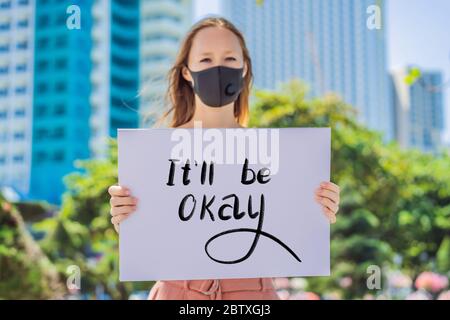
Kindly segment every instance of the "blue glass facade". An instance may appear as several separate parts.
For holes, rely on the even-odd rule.
[[[402,147],[409,148],[416,148],[426,152],[439,152],[442,145],[442,136],[444,129],[444,83],[442,71],[434,70],[429,70],[421,69],[421,75],[412,85],[406,84],[405,79],[412,71],[412,66],[403,68],[392,71],[390,86],[390,97],[394,106],[395,130],[396,139]]]
[[[411,100],[410,119],[410,130],[409,135],[410,139],[409,144],[413,147],[417,147],[425,151],[437,151],[441,143],[440,135],[444,129],[443,101],[444,101],[442,89],[443,83],[443,78],[441,72],[429,72],[425,71],[419,80],[411,86],[410,91]]]
[[[33,124],[31,179],[30,198],[43,199],[53,203],[59,203],[64,188],[62,177],[68,173],[74,170],[74,160],[89,158],[90,75],[91,65],[90,60],[91,38],[91,10],[92,0],[81,0],[76,2],[80,9],[81,29],[69,29],[66,24],[67,18],[71,15],[65,12],[74,1],[60,0],[56,1],[42,0],[37,0],[35,16],[35,36]]]
[[[140,17],[139,4],[139,0],[111,0],[111,26],[110,89],[110,136],[117,137],[117,128],[133,128],[138,127],[139,121],[139,114],[137,111],[139,107],[138,93],[139,87],[139,23]]]
[[[93,156],[90,147],[92,137],[91,116],[91,91],[96,89],[91,80],[91,72],[95,66],[91,56],[94,44],[92,36],[93,10],[94,0],[82,0],[76,1],[81,13],[81,29],[69,29],[66,24],[67,18],[71,15],[65,11],[74,2],[70,1],[38,0],[36,4],[35,47],[35,59],[32,154],[30,199],[42,199],[58,204],[64,191],[63,176],[75,170],[74,161],[78,159],[86,159]],[[139,123],[138,103],[139,77],[139,0],[111,0],[108,7],[110,12],[102,12],[102,17],[109,25],[108,34],[103,35],[109,49],[101,58],[109,64],[107,76],[103,81],[108,81],[107,109],[107,118],[100,120],[108,122],[108,136],[117,137],[117,128],[137,128]]]

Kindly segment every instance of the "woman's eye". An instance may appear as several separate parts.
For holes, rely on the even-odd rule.
[[[205,58],[200,61],[201,62],[209,62],[212,60],[209,58]]]
[[[227,57],[226,60],[236,61],[237,60],[233,57]]]

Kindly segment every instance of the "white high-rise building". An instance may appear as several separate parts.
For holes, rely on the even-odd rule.
[[[141,0],[140,37],[140,104],[141,126],[147,127],[155,121],[154,112],[159,112],[158,108],[162,106],[161,103],[167,88],[166,76],[175,59],[181,41],[187,31],[191,27],[193,20],[193,5],[192,0]]]
[[[247,42],[254,67],[255,87],[261,89],[276,89],[280,83],[284,83],[294,78],[302,79],[309,85],[311,96],[320,96],[329,92],[337,93],[348,103],[354,106],[359,112],[359,119],[368,126],[384,133],[387,140],[393,139],[393,112],[388,97],[388,75],[386,55],[386,29],[384,15],[384,0],[264,0],[260,6],[255,0],[221,0],[221,13],[243,32]],[[380,29],[372,28],[370,22],[375,11],[380,13]]]
[[[0,0],[0,7],[0,187],[7,186],[12,187],[21,194],[27,194],[29,190],[31,163],[33,100],[33,84],[34,68],[33,64],[34,50],[34,0],[20,0],[12,1]]]
[[[106,155],[108,148],[108,141],[110,137],[117,137],[117,128],[136,128],[139,124],[139,100],[137,96],[139,89],[139,52],[140,45],[139,41],[140,33],[140,0],[94,0],[92,8],[92,17],[93,21],[92,32],[92,45],[91,58],[92,62],[91,81],[91,91],[90,102],[92,106],[90,121],[90,152],[92,157],[102,157]]]
[[[110,85],[109,81],[110,73],[110,37],[104,36],[110,34],[110,28],[111,18],[110,14],[105,14],[110,12],[110,0],[95,0],[92,7],[92,18],[94,22],[92,28],[92,48],[91,57],[92,61],[91,80],[92,87],[90,99],[91,107],[90,128],[91,132],[89,145],[91,155],[96,158],[107,156],[107,145],[109,134],[110,90]]]

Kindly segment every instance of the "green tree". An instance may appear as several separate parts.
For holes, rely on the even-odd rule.
[[[366,286],[368,265],[389,266],[398,263],[394,257],[401,257],[401,268],[413,277],[422,271],[429,270],[448,272],[450,217],[450,160],[447,154],[430,155],[414,150],[403,150],[395,143],[384,144],[381,134],[367,129],[356,120],[357,111],[334,95],[310,99],[307,95],[307,88],[299,81],[291,81],[280,92],[256,91],[252,101],[250,127],[332,127],[332,180],[341,186],[341,203],[336,225],[332,225],[331,261],[332,277],[309,278],[309,289],[319,293],[324,293],[331,290],[340,290],[345,298],[359,298],[369,291]],[[110,224],[108,186],[117,182],[117,144],[112,140],[109,157],[102,160],[91,160],[78,162],[79,171],[66,177],[67,189],[59,215],[35,224],[36,229],[45,230],[47,235],[41,242],[43,250],[56,265],[62,277],[68,265],[75,264],[81,268],[82,291],[91,294],[100,283],[113,298],[127,298],[131,290],[151,288],[152,282],[134,283],[122,283],[118,281],[118,238]],[[349,275],[354,281],[348,288],[341,288],[340,280]]]
[[[74,264],[79,266],[81,271],[81,289],[83,293],[92,294],[99,285],[114,299],[127,299],[130,293],[135,290],[149,290],[153,282],[129,283],[119,282],[118,269],[118,237],[110,222],[108,186],[117,183],[117,146],[115,140],[111,140],[109,155],[106,159],[77,161],[76,166],[80,169],[64,178],[67,189],[63,197],[63,201],[60,213],[57,217],[44,221],[35,225],[36,230],[46,230],[47,236],[42,240],[41,244],[46,253],[58,264],[60,273],[64,273],[68,265]]]
[[[39,299],[62,298],[64,293],[64,286],[59,277],[55,267],[41,250],[39,246],[31,237],[27,229],[20,213],[12,204],[8,202],[0,195],[0,299]]]
[[[441,246],[441,266],[445,267],[448,262],[444,257],[449,245],[443,242],[450,229],[450,157],[443,153],[435,157],[415,150],[403,150],[395,143],[384,144],[381,134],[367,129],[356,120],[357,111],[332,94],[319,98],[307,99],[307,87],[296,79],[284,86],[280,92],[257,91],[251,112],[250,127],[332,127],[331,180],[341,186],[341,204],[336,225],[332,227],[331,259],[332,265],[332,278],[315,278],[310,281],[310,289],[320,292],[333,289],[339,289],[339,281],[342,277],[351,276],[354,284],[342,292],[346,298],[360,297],[368,291],[366,284],[367,275],[366,270],[369,265],[377,265],[381,267],[392,264],[394,255],[402,258],[403,266],[409,273],[414,274],[434,267],[438,250]]]

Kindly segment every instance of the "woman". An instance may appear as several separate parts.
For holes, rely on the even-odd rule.
[[[229,22],[222,18],[207,18],[200,21],[189,31],[182,44],[174,65],[170,71],[168,95],[172,107],[164,116],[172,115],[171,128],[194,128],[194,121],[201,121],[202,128],[241,128],[245,126],[248,115],[249,95],[253,76],[250,57],[242,34]],[[272,282],[272,278],[252,278],[250,279],[225,279],[177,281],[157,281],[149,295],[149,299],[279,299]],[[123,186],[112,186],[108,189],[111,196],[111,221],[118,233],[120,223],[134,212],[138,201],[131,195],[131,191]],[[321,204],[323,211],[331,223],[335,223],[339,200],[339,187],[331,182],[323,182],[316,191],[315,200]],[[233,89],[220,87],[225,81],[225,77],[227,82],[234,83]]]

